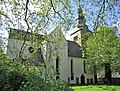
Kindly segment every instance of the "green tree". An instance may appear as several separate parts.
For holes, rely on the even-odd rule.
[[[88,61],[87,60],[88,66],[95,74],[99,73],[99,74],[103,73],[105,67],[105,72],[106,76],[110,82],[111,74],[111,70],[112,72],[119,71],[120,71],[119,67],[120,61],[119,62],[120,58],[119,56],[120,44],[120,40],[118,36],[117,37],[116,32],[113,28],[105,27],[100,27],[98,30],[89,36],[87,41],[86,43],[87,47],[86,49],[87,53],[87,57]]]

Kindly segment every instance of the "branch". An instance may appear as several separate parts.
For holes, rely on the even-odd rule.
[[[53,8],[54,12],[58,14],[64,21],[66,21],[61,15],[60,13],[55,10],[52,0],[50,0],[52,8]]]
[[[43,27],[40,29],[43,29],[48,23],[50,19],[49,20],[48,14],[52,7],[48,8],[48,9],[45,15],[47,19],[47,21]]]
[[[29,28],[30,29],[27,19],[28,10],[28,6],[29,0],[26,1],[25,12],[25,18],[24,19],[26,23],[28,28],[27,27],[27,31],[24,37],[24,40],[22,45],[20,49],[19,56],[21,58],[22,58],[22,54],[24,45],[25,45],[26,39],[25,39],[28,33]]]
[[[68,11],[69,9],[68,8],[62,0],[59,0],[64,6]]]
[[[99,19],[100,15],[104,13],[105,5],[105,0],[104,0],[100,9],[98,13],[97,17],[95,21],[96,21],[94,24],[95,26],[94,27],[94,31],[96,31],[98,27],[97,27],[97,20]],[[103,12],[102,10],[103,8]]]
[[[13,21],[5,14],[0,11],[0,15],[2,15],[8,19],[9,19],[12,24],[13,24]]]

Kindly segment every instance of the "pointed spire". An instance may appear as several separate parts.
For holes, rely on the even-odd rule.
[[[77,23],[77,27],[81,29],[84,25],[83,25],[85,21],[84,20],[83,12],[80,6],[80,0],[78,0],[78,14]]]

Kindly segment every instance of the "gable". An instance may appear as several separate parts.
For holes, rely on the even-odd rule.
[[[60,27],[58,26],[49,34],[48,38],[53,39],[57,41],[58,40],[66,41],[66,39]]]
[[[37,45],[37,40],[42,43],[44,41],[43,37],[44,39],[43,35],[37,34],[33,34],[29,32],[23,31],[24,30],[11,29],[9,35],[8,44],[7,51],[7,55],[10,56],[11,59],[14,59],[19,56],[19,51],[20,53],[21,48],[23,45],[23,40],[25,40],[25,42],[22,52],[22,60],[26,61],[29,60],[31,53],[34,57],[35,62],[34,60],[34,62],[30,62],[36,64],[40,62],[44,62],[43,55],[41,48],[43,48],[39,45]],[[35,43],[31,44],[31,37],[35,37],[34,38],[32,41]],[[32,47],[32,52],[31,50]]]

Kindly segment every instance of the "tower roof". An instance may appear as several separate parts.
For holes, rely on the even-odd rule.
[[[76,20],[77,22],[77,27],[79,28],[83,28],[85,24],[85,20],[82,9],[80,6],[80,0],[79,0],[78,5],[78,16]]]

